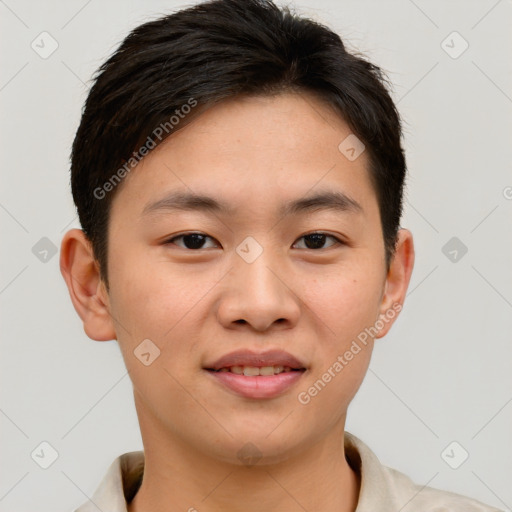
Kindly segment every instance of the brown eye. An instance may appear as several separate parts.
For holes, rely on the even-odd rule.
[[[166,241],[164,245],[176,245],[185,249],[196,250],[205,248],[204,244],[207,239],[213,240],[213,238],[207,235],[200,233],[186,233],[171,238]],[[182,245],[173,243],[177,240],[183,240],[184,248]]]
[[[325,243],[328,238],[335,240],[335,243],[327,247],[327,248],[334,246],[336,243],[341,244],[344,243],[335,236],[320,232],[314,232],[316,233],[311,233],[303,236],[300,238],[305,240],[305,246],[307,246],[303,248],[310,249],[322,249],[326,247],[323,247]]]

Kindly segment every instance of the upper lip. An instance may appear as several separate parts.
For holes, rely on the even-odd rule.
[[[213,363],[204,367],[207,369],[218,370],[235,366],[267,367],[268,366],[287,366],[293,369],[305,369],[305,364],[301,362],[298,358],[285,351],[276,349],[263,352],[252,351],[245,349],[231,352],[221,357]]]

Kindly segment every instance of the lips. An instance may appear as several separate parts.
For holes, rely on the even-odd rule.
[[[240,350],[226,354],[211,364],[207,364],[204,368],[207,372],[208,378],[230,392],[246,399],[272,399],[289,392],[294,388],[307,372],[306,364],[290,353],[276,349],[263,352],[259,352],[247,350]]]
[[[238,350],[225,355],[220,358],[211,364],[207,364],[204,368],[211,371],[218,371],[224,368],[241,367],[254,367],[259,368],[277,366],[288,367],[292,370],[306,370],[306,365],[296,357],[289,353],[281,350],[272,350],[264,352],[257,352],[246,350]]]

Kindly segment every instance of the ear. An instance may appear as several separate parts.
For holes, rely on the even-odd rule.
[[[116,339],[116,334],[113,321],[110,312],[108,296],[104,282],[100,279],[99,266],[93,255],[91,244],[81,229],[72,229],[65,234],[61,243],[60,262],[60,270],[68,288],[73,305],[83,322],[84,330],[88,337],[97,341],[106,341]]]
[[[400,229],[398,233],[398,238],[395,253],[390,264],[390,267],[387,275],[381,304],[379,317],[383,326],[375,337],[380,338],[386,335],[403,307],[403,305],[413,269],[415,256],[412,233],[406,229]]]

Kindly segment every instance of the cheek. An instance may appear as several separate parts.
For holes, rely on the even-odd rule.
[[[340,412],[348,405],[358,389],[367,371],[374,342],[365,330],[374,324],[378,316],[381,287],[379,274],[366,271],[369,267],[362,264],[354,267],[336,270],[336,274],[316,276],[308,282],[312,285],[303,291],[304,302],[314,314],[319,331],[317,333],[316,367],[311,378],[314,388],[309,391],[305,390],[308,396],[324,406],[318,409],[335,421]],[[328,403],[335,403],[339,406],[334,410],[329,407]],[[328,421],[324,415],[324,421]]]
[[[115,262],[110,269],[111,295],[111,311],[129,330],[134,338],[155,336],[159,337],[173,326],[176,317],[178,318],[194,299],[194,288],[190,282],[190,278],[185,278],[182,273],[174,271],[169,263],[152,259],[147,256],[143,250],[131,250],[122,255],[122,250],[118,249],[116,254],[112,251],[111,260]]]
[[[150,264],[138,265],[134,260],[124,259],[115,269],[111,276],[111,311],[117,325],[116,329],[122,350],[129,355],[144,339],[150,339],[162,352],[158,361],[168,367],[172,367],[180,360],[182,365],[188,360],[187,356],[197,345],[198,341],[195,337],[199,330],[196,326],[205,324],[208,308],[200,307],[210,291],[220,279],[215,275],[186,271],[175,268],[167,261],[154,261]],[[167,363],[165,355],[169,353],[173,355]]]
[[[340,349],[350,340],[357,335],[376,320],[378,314],[381,288],[379,276],[367,271],[367,269],[349,269],[339,268],[334,272],[316,276],[303,286],[303,293],[301,297],[307,305],[315,314],[328,335],[334,339],[336,347]]]
[[[119,346],[134,388],[145,401],[147,407],[152,408],[152,413],[158,416],[175,404],[183,400],[183,387],[179,383],[185,383],[187,376],[193,373],[197,364],[196,360],[190,357],[191,348],[197,345],[195,328],[201,320],[196,317],[201,313],[198,304],[213,283],[202,283],[190,276],[182,273],[170,273],[168,264],[156,264],[134,272],[126,260],[122,265],[118,266],[112,278],[112,290],[116,290],[111,300],[112,313],[116,320]]]

